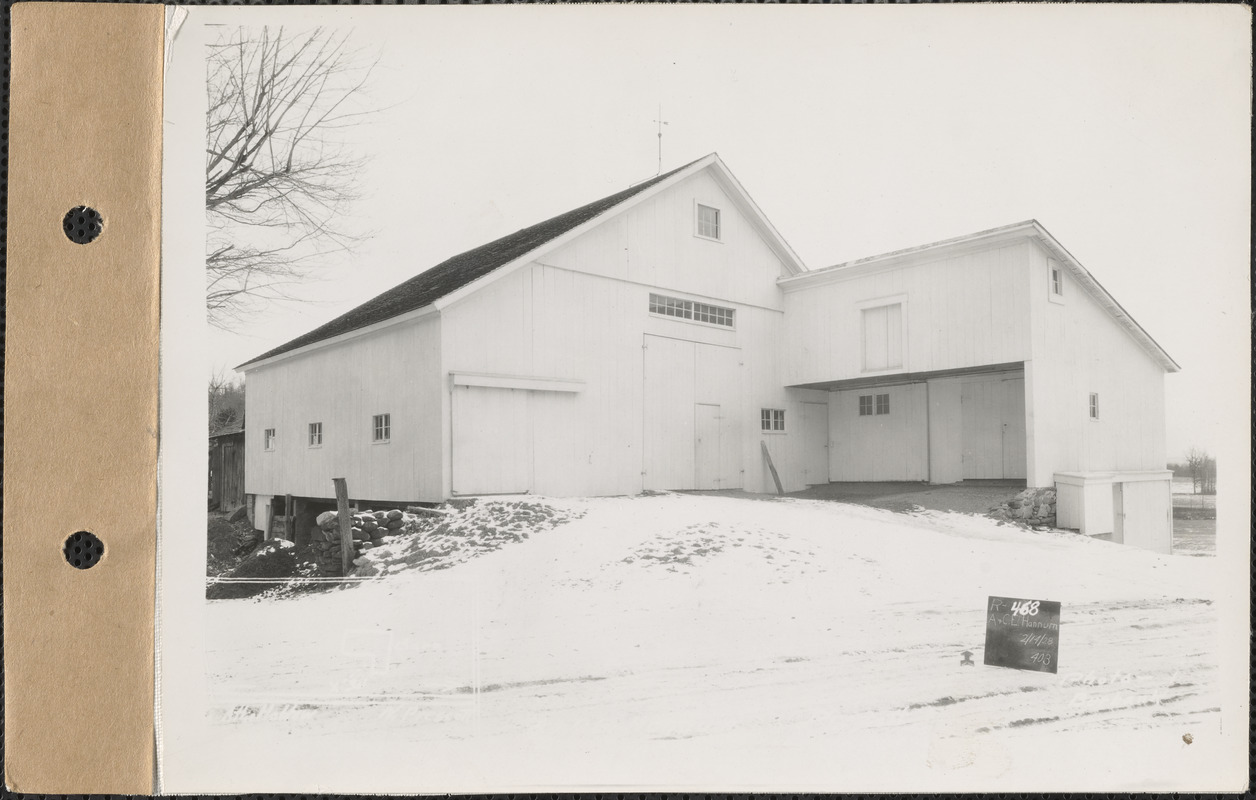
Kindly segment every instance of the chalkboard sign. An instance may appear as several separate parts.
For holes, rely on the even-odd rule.
[[[987,605],[987,623],[984,656],[984,665],[1057,673],[1059,645],[1059,624],[1061,604],[1057,602],[990,596]]]

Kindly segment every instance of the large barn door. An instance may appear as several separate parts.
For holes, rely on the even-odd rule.
[[[720,406],[700,403],[695,405],[694,418],[694,435],[695,469],[694,484],[696,489],[703,490],[724,488],[720,486],[721,460],[721,423]]]
[[[453,395],[452,444],[452,491],[463,495],[524,493],[532,488],[533,436],[528,390],[472,386],[455,386]]]

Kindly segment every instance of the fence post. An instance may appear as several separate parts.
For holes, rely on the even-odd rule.
[[[285,512],[284,535],[288,541],[295,542],[295,525],[294,504],[292,494],[287,494],[285,497]]]
[[[347,577],[351,569],[353,553],[352,528],[352,521],[350,517],[346,478],[333,478],[337,503],[337,517],[339,525],[342,554],[342,576]]]

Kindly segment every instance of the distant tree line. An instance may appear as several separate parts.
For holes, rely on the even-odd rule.
[[[1216,459],[1205,451],[1198,448],[1191,448],[1187,455],[1185,462],[1173,463],[1168,465],[1175,477],[1192,479],[1193,492],[1197,494],[1216,495]]]

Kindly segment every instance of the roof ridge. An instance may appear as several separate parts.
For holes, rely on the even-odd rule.
[[[427,306],[602,214],[643,191],[695,165],[714,154],[710,154],[612,194],[549,218],[453,256],[419,273],[308,332],[239,365],[243,367],[306,346],[369,326]]]

